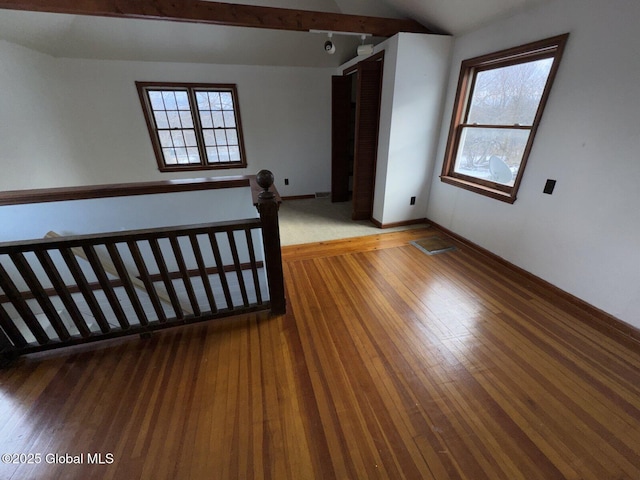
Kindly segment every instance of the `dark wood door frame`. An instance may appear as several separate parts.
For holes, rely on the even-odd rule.
[[[384,51],[383,51],[344,70],[343,77],[357,75],[356,100],[353,178],[353,201],[352,220],[372,219],[376,172],[382,79]],[[335,80],[332,100],[332,201],[343,201],[347,199],[344,192],[345,184],[348,180],[348,138],[347,131],[349,118],[350,98],[345,91],[351,80]],[[339,127],[345,130],[339,131]]]

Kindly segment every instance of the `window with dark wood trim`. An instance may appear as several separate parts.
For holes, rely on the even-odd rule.
[[[568,34],[567,34],[463,61],[460,74],[441,178],[444,182],[510,203],[515,201],[535,135],[553,82]]]
[[[236,85],[230,84],[201,84],[136,82],[138,91],[159,168],[163,172],[174,171],[202,170],[246,167],[246,163]]]

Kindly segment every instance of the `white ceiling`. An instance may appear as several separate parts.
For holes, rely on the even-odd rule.
[[[553,0],[386,0],[396,9],[406,16],[415,20],[428,27],[430,26],[457,35],[466,32],[496,19],[508,16]]]
[[[357,37],[334,35],[332,40],[336,45],[336,54],[327,56],[322,47],[326,38],[323,34],[159,21],[80,16],[5,10],[0,10],[0,38],[57,57],[110,59],[117,60],[156,61],[233,64],[287,65],[325,67],[335,67],[354,57],[356,49],[361,40]],[[459,34],[489,21],[552,0],[242,0],[235,3],[392,18],[412,18],[429,27],[455,34]],[[383,38],[368,39],[367,43],[379,43]]]

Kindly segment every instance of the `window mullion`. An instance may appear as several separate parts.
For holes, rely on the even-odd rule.
[[[531,130],[533,126],[529,125],[525,125],[515,124],[511,125],[507,124],[489,124],[467,123],[462,123],[458,126],[464,128],[483,128],[502,129],[525,130]]]
[[[208,163],[207,160],[203,130],[201,123],[195,91],[192,87],[187,88],[190,105],[191,113],[193,121],[197,145],[200,157],[200,164],[205,167]]]
[[[473,92],[475,91],[476,81],[477,77],[475,68],[470,68],[467,73],[469,80],[467,80],[466,98],[465,98],[463,114],[459,124],[467,124],[471,108],[472,101],[473,97]]]

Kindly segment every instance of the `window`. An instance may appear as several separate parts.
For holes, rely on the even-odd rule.
[[[515,201],[527,160],[560,59],[568,34],[463,61],[458,86],[441,179],[444,182],[510,203]]]
[[[246,167],[246,163],[236,89],[235,85],[152,83],[136,82],[139,94],[160,171],[180,171]]]

